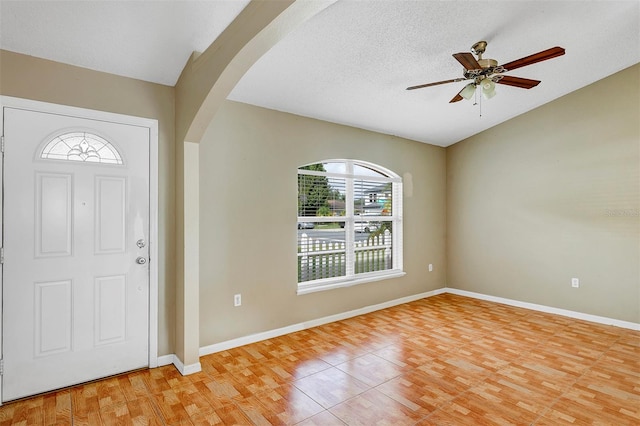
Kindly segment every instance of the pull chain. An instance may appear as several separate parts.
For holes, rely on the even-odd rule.
[[[474,102],[473,106],[478,105],[479,107],[479,116],[481,119],[482,115],[482,96],[479,96],[477,87],[476,85],[476,89],[474,93]]]

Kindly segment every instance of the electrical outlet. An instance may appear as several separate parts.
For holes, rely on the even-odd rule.
[[[428,267],[428,271],[431,272],[433,271],[433,264],[429,264]]]
[[[573,288],[579,288],[580,284],[579,283],[579,279],[577,278],[572,278],[571,280],[571,284]]]
[[[238,294],[234,295],[234,306],[236,307],[241,306],[242,302],[241,298],[241,294]]]

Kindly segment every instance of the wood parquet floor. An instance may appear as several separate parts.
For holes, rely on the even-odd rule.
[[[286,424],[327,426],[332,425],[640,425],[640,332],[608,326],[448,294],[444,294],[203,357],[203,372],[183,377],[171,366],[138,371],[0,406],[0,425],[255,425]]]

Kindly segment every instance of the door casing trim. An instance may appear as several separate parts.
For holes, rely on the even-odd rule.
[[[159,264],[158,251],[158,132],[158,120],[152,119],[57,104],[7,96],[0,96],[0,132],[4,133],[4,111],[5,107],[83,118],[144,127],[149,129],[149,253],[149,349],[149,368],[154,368],[158,366],[158,271]],[[0,346],[3,341],[2,305],[3,285],[3,265],[0,263]],[[4,199],[0,197],[0,244],[3,240],[4,220],[3,216],[4,208]],[[3,161],[0,161],[0,189],[4,191],[4,178]],[[2,405],[2,378],[0,374],[0,405]]]

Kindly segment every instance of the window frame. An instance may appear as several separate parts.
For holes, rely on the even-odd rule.
[[[326,278],[297,282],[297,291],[298,295],[355,285],[404,276],[403,265],[403,189],[402,177],[392,171],[380,165],[360,160],[348,159],[327,159],[299,166],[297,176],[303,175],[320,176],[345,180],[345,216],[297,216],[297,223],[307,222],[326,223],[344,222],[345,240],[346,271],[344,276]],[[355,273],[355,254],[356,250],[355,235],[356,223],[362,220],[362,215],[355,215],[355,183],[359,181],[378,181],[382,183],[391,183],[391,215],[367,215],[367,221],[391,222],[392,229],[391,236],[392,265],[390,269],[378,271]],[[328,163],[345,163],[345,173],[316,171],[301,169],[310,165]],[[355,166],[360,166],[380,174],[379,176],[360,174],[354,171]],[[298,191],[298,199],[301,197]]]

